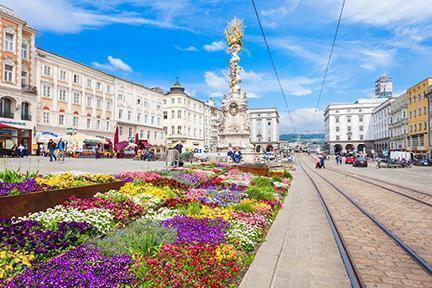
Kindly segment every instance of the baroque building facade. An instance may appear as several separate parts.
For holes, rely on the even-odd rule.
[[[31,27],[22,19],[18,18],[12,10],[0,5],[0,70],[1,74],[0,87],[0,124],[2,127],[2,132],[0,135],[0,154],[6,153],[4,151],[9,150],[15,146],[21,145],[30,150],[34,135],[34,129],[36,125],[37,97],[37,92],[35,82],[35,36],[36,30]]]
[[[390,106],[390,122],[389,126],[390,140],[390,151],[406,151],[407,147],[407,135],[408,127],[407,106],[407,102],[406,93],[404,93],[394,99]]]
[[[372,115],[371,126],[372,134],[373,148],[375,152],[379,155],[388,154],[389,149],[390,145],[390,133],[389,131],[391,115],[391,105],[394,100],[393,98],[388,98],[378,106],[372,110]]]
[[[255,150],[259,152],[267,150],[271,150],[279,147],[279,114],[277,108],[250,108],[249,113],[251,121],[251,143],[255,146]]]

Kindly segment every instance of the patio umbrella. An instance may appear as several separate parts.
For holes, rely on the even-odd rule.
[[[0,128],[8,128],[19,129],[17,128],[12,126],[2,123],[0,123]]]
[[[114,140],[113,144],[114,146],[114,151],[117,152],[117,146],[119,142],[119,131],[117,126],[114,133]]]
[[[122,142],[118,142],[115,146],[115,149],[118,150],[122,150],[126,149],[126,148],[129,144],[129,142],[127,141],[120,141]]]
[[[138,145],[139,145],[139,137],[137,132],[135,135],[135,144]]]

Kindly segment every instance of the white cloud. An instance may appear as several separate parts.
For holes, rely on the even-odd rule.
[[[180,51],[191,52],[197,52],[198,50],[199,49],[194,46],[184,47],[185,48],[175,45],[175,48]]]
[[[281,7],[272,9],[264,10],[261,11],[261,15],[264,16],[284,16],[288,14],[288,11],[286,7],[282,6]]]
[[[370,49],[361,49],[358,51],[361,57],[357,59],[359,59],[361,63],[360,66],[365,69],[368,70],[374,70],[378,68],[384,68],[394,63],[394,51],[390,50]]]
[[[151,19],[144,17],[139,14],[131,12],[112,12],[108,13],[94,9],[85,9],[77,5],[75,1],[57,0],[3,0],[2,4],[14,10],[18,16],[24,19],[32,26],[39,30],[50,31],[61,33],[77,33],[88,28],[95,28],[111,24],[145,25],[149,25],[167,28],[181,28],[168,21],[164,20]]]
[[[209,52],[213,52],[226,50],[227,48],[227,46],[225,42],[221,40],[217,41],[213,41],[212,43],[204,45],[203,48],[205,50]]]
[[[242,70],[241,74],[242,84],[241,82],[242,91],[247,93],[248,98],[261,98],[269,94],[275,94],[280,95],[280,89],[274,75],[271,73],[261,73],[259,72]],[[289,77],[280,79],[282,86],[286,95],[291,96],[306,96],[311,95],[314,91],[314,87],[318,84],[318,79],[307,78],[305,77]],[[221,96],[221,95],[229,93],[229,78],[227,70],[221,70],[219,71],[205,71],[204,76],[205,82],[207,86],[207,93]]]
[[[313,133],[318,132],[320,133],[324,131],[324,122],[323,111],[317,110],[314,108],[299,108],[290,112],[292,120],[298,133]],[[291,121],[289,117],[288,112],[279,109],[281,119],[280,120],[280,127],[281,133],[292,133],[293,131]]]
[[[121,71],[130,72],[132,71],[131,67],[127,64],[121,59],[119,58],[115,58],[111,56],[107,56],[108,63],[107,63],[102,64],[97,62],[92,62],[92,66],[93,66],[99,69],[110,71]]]

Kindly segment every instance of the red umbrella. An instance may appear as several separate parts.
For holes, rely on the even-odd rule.
[[[117,152],[117,145],[119,142],[119,131],[117,126],[114,133],[114,143],[113,141],[114,147],[114,151]]]
[[[138,145],[139,145],[139,137],[137,132],[135,135],[135,144]]]

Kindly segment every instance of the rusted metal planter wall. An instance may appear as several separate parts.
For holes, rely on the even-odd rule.
[[[30,213],[35,212],[42,211],[62,203],[71,196],[82,198],[89,198],[100,192],[106,192],[113,189],[118,189],[124,185],[126,181],[119,181],[115,182],[91,185],[79,187],[62,189],[39,192],[13,196],[0,197],[0,218],[3,217],[10,218],[14,216],[17,217],[24,216]]]
[[[240,169],[239,170],[246,173],[250,173],[259,176],[267,176],[268,174],[269,168],[267,167],[260,167],[242,166],[238,166],[236,167]]]

